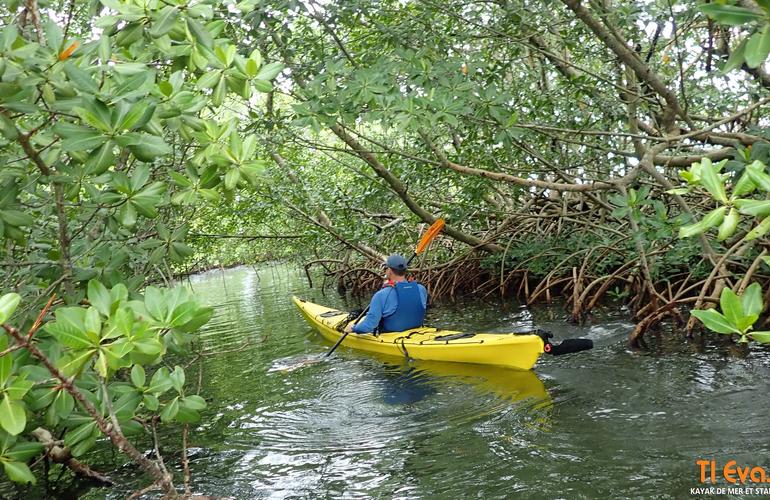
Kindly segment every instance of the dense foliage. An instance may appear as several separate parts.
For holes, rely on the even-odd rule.
[[[80,457],[103,435],[139,465],[169,495],[175,495],[173,479],[160,458],[151,461],[138,451],[127,438],[146,439],[159,423],[187,424],[198,420],[206,403],[185,382],[185,369],[169,360],[167,355],[189,353],[194,334],[210,318],[212,309],[198,305],[183,287],[160,289],[149,283],[173,281],[173,267],[195,253],[189,243],[191,223],[199,212],[252,195],[266,163],[257,156],[257,136],[246,132],[229,110],[260,99],[284,65],[264,62],[259,50],[240,50],[229,38],[235,17],[219,2],[107,1],[58,5],[32,2],[6,4],[2,13],[7,22],[0,35],[0,165],[0,224],[3,290],[15,292],[0,297],[0,395],[0,460],[10,480],[33,483],[36,477],[25,464],[44,450],[42,444],[28,440],[28,432],[40,425],[61,436],[70,455]]]
[[[766,282],[770,145],[766,106],[770,81],[765,62],[770,51],[770,3],[750,0],[710,2],[580,0],[416,1],[297,2],[293,0],[108,0],[60,3],[28,0],[0,5],[0,268],[4,282],[0,302],[0,459],[9,478],[23,483],[36,480],[26,464],[43,451],[29,434],[38,424],[61,434],[72,454],[81,455],[103,434],[135,461],[171,496],[177,490],[162,462],[142,457],[125,436],[136,430],[141,440],[157,423],[192,423],[205,404],[186,384],[181,360],[210,312],[173,285],[178,273],[212,266],[291,257],[322,266],[340,287],[363,288],[380,280],[370,265],[392,251],[408,252],[420,231],[441,216],[449,221],[442,237],[416,264],[433,294],[512,292],[527,301],[563,296],[574,320],[582,320],[605,295],[627,299],[639,321],[631,341],[641,341],[646,330],[664,318],[680,319],[685,307],[707,308],[720,302],[721,312],[695,313],[708,327],[742,340],[768,341],[766,333],[750,333],[768,303],[753,282]]]

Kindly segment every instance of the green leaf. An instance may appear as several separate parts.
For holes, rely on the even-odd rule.
[[[158,213],[155,207],[161,202],[161,195],[166,191],[166,185],[161,182],[154,182],[137,194],[132,196],[131,201],[132,205],[136,208],[139,213],[145,217],[152,218],[157,217]]]
[[[130,228],[134,226],[136,222],[137,218],[137,214],[133,204],[131,203],[126,203],[121,206],[117,216],[121,223],[123,225]]]
[[[222,105],[227,92],[227,87],[225,79],[221,78],[216,85],[212,94],[212,102],[214,106],[218,107]]]
[[[14,23],[8,23],[4,28],[2,32],[2,36],[1,40],[3,49],[8,50],[12,49],[13,45],[16,41],[19,35],[18,26]]]
[[[80,68],[76,66],[70,61],[65,61],[63,68],[65,73],[72,83],[82,92],[91,94],[95,94],[99,92],[99,88],[97,84],[89,74]]]
[[[770,217],[765,217],[761,222],[750,231],[749,231],[745,237],[746,241],[750,241],[763,236],[770,231]]]
[[[87,452],[91,450],[96,444],[97,435],[93,435],[70,447],[70,451],[74,457],[78,457],[82,456]]]
[[[724,219],[722,223],[719,228],[718,237],[718,241],[723,241],[728,238],[734,234],[737,228],[738,224],[740,220],[740,216],[736,208],[731,207],[729,213]]]
[[[174,370],[170,375],[170,379],[173,387],[177,392],[181,392],[185,382],[185,374],[182,368],[177,365]]]
[[[69,448],[82,441],[93,437],[97,429],[96,421],[90,421],[67,431],[64,438],[64,442]]]
[[[88,350],[79,351],[69,354],[64,355],[57,363],[57,367],[67,376],[74,376],[78,374],[86,363],[89,362],[93,355],[97,352],[96,349],[86,349]]]
[[[148,33],[154,38],[158,38],[166,34],[173,29],[176,22],[179,17],[179,7],[168,5],[162,9],[161,9],[152,23],[152,27]]]
[[[724,181],[718,174],[716,168],[708,158],[703,158],[701,162],[701,182],[715,200],[726,204],[728,201],[725,190]]]
[[[21,299],[20,295],[16,293],[9,293],[0,297],[0,324],[5,323],[15,311]]]
[[[200,44],[209,49],[213,49],[213,39],[211,35],[208,30],[195,20],[188,17],[186,19],[188,28],[190,32],[196,41]]]
[[[175,420],[180,423],[195,423],[200,421],[200,414],[195,410],[180,405]]]
[[[732,5],[713,3],[697,5],[699,10],[719,23],[730,26],[737,26],[762,19],[762,15],[749,9]]]
[[[52,407],[58,417],[62,419],[67,418],[71,413],[74,408],[74,399],[65,389],[56,390],[56,396],[53,401]]]
[[[10,352],[0,357],[0,387],[5,386],[6,382],[10,376],[12,372],[13,364],[13,358]],[[8,346],[8,337],[3,334],[0,338],[0,351],[5,350]]]
[[[73,109],[83,121],[92,127],[102,132],[107,133],[111,133],[110,118],[110,113],[104,104],[97,100],[84,100],[84,107],[77,107]]]
[[[78,307],[65,307],[57,310],[55,316],[56,320],[45,325],[45,330],[66,346],[77,349],[92,347],[94,345],[85,332],[85,310]]]
[[[19,483],[29,483],[36,484],[36,479],[29,468],[25,463],[17,461],[3,461],[4,471],[10,480]]]
[[[146,391],[157,396],[162,394],[169,390],[172,386],[172,383],[169,371],[166,367],[160,367],[153,375]]]
[[[160,137],[142,132],[132,132],[117,139],[118,143],[123,146],[128,147],[132,154],[141,161],[147,162],[151,162],[160,157],[166,156],[172,152],[172,148]]]
[[[131,391],[121,396],[118,400],[113,403],[113,409],[116,415],[120,419],[128,419],[133,417],[137,408],[142,401],[142,395],[134,391]]]
[[[254,87],[254,88],[261,92],[265,93],[269,92],[273,90],[273,85],[269,81],[257,79],[251,81]]]
[[[746,167],[745,171],[756,185],[766,191],[770,190],[770,176],[765,171],[765,165],[759,161],[754,161],[752,164]]]
[[[192,320],[185,324],[180,326],[176,327],[176,329],[184,332],[193,332],[197,330],[209,321],[213,315],[214,311],[213,307],[200,307],[197,311],[195,316]]]
[[[146,63],[138,62],[123,62],[111,66],[112,70],[119,75],[138,77],[129,79],[123,82],[121,86],[116,89],[115,93],[119,95],[119,99],[125,99],[127,93],[133,95],[133,92],[145,86],[148,80],[148,76],[153,74],[152,69]]]
[[[139,388],[143,388],[146,380],[146,376],[144,368],[140,365],[136,364],[132,367],[130,376],[131,380],[135,387]]]
[[[135,343],[125,338],[121,338],[111,343],[104,346],[103,351],[108,360],[108,366],[113,369],[117,369],[131,365],[129,361],[124,359],[136,346]]]
[[[259,67],[256,61],[252,59],[247,59],[245,64],[245,68],[247,76],[252,77],[252,78],[257,75],[259,68]]]
[[[13,210],[8,209],[0,211],[0,219],[9,225],[18,227],[25,226],[29,226],[33,224],[35,220],[33,217],[26,213],[18,210]]]
[[[185,407],[194,410],[201,410],[206,408],[206,404],[205,400],[201,397],[197,395],[192,395],[186,397],[181,400],[181,404]]]
[[[173,86],[167,81],[161,81],[158,85],[158,87],[162,94],[168,97],[169,96],[173,93]]]
[[[224,184],[226,189],[230,191],[234,190],[240,180],[241,176],[240,170],[236,167],[231,167],[225,175],[225,180]]]
[[[143,401],[146,408],[151,411],[156,411],[159,407],[159,401],[157,397],[151,394],[147,393],[143,397]]]
[[[99,147],[107,141],[108,137],[102,134],[101,132],[83,127],[71,126],[66,127],[62,124],[58,124],[53,128],[62,138],[62,149],[69,152],[86,151],[90,151]]]
[[[116,130],[119,131],[130,130],[142,126],[150,119],[151,115],[148,117],[145,115],[150,107],[146,102],[137,102],[130,105],[130,107],[117,125]]]
[[[115,145],[111,140],[106,142],[101,146],[91,152],[86,163],[88,173],[92,175],[99,175],[106,171],[109,167],[113,165],[115,161],[114,149]]]
[[[686,238],[698,235],[703,233],[711,228],[721,224],[724,218],[724,215],[727,209],[725,205],[710,212],[700,221],[694,224],[681,227],[679,233],[679,238]]]
[[[161,290],[154,286],[150,286],[145,289],[144,300],[145,307],[155,320],[162,322],[166,319],[167,308],[165,299]]]
[[[750,37],[746,46],[745,56],[746,64],[751,68],[757,68],[765,61],[770,53],[770,25],[766,24],[760,32],[755,33]]]
[[[237,53],[237,50],[235,46],[231,44],[217,46],[214,51],[217,58],[223,63],[225,67],[230,67]]]
[[[103,34],[100,39],[98,43],[98,53],[99,59],[101,64],[107,64],[110,59],[111,53],[111,46],[110,37]]]
[[[193,186],[193,182],[181,174],[177,172],[170,171],[169,174],[174,182],[176,184],[181,187],[189,188]]]
[[[762,344],[770,343],[770,331],[758,331],[756,332],[751,332],[749,335],[752,339]]]
[[[24,431],[26,424],[26,416],[23,404],[17,401],[14,401],[6,394],[0,402],[0,426],[7,432],[12,435],[17,435]]]
[[[243,161],[243,142],[240,135],[237,130],[233,129],[230,134],[229,141],[229,151],[232,157],[238,161]]]
[[[10,385],[6,389],[6,393],[10,399],[16,401],[21,400],[34,385],[34,382],[30,380],[26,380],[26,374],[25,376],[16,377]]]
[[[175,398],[165,405],[164,409],[161,411],[160,416],[161,419],[164,423],[172,421],[176,416],[179,410],[179,397],[175,397]]]
[[[4,456],[14,461],[25,462],[42,453],[44,449],[43,445],[41,443],[33,442],[19,442],[14,445],[11,450],[4,453]]]
[[[738,199],[734,201],[734,205],[738,208],[741,214],[761,217],[765,217],[770,214],[770,200]]]
[[[274,62],[266,65],[261,68],[256,76],[256,80],[264,80],[271,81],[283,70],[284,66],[281,62]]]
[[[697,318],[709,329],[718,333],[727,334],[733,334],[731,333],[739,334],[741,333],[736,327],[729,323],[725,317],[714,309],[710,309],[706,310],[694,310],[690,313]]]
[[[745,56],[748,39],[743,39],[739,44],[731,53],[728,59],[724,65],[721,70],[722,74],[726,74],[736,69],[740,68],[745,61]]]
[[[720,302],[720,307],[724,316],[729,323],[734,326],[737,326],[744,314],[743,308],[740,299],[730,288],[726,287],[721,291]]]
[[[734,199],[749,193],[757,189],[757,185],[751,180],[751,176],[744,170],[743,174],[739,180],[735,183],[735,187],[733,189],[732,196]]]
[[[112,310],[112,299],[110,293],[104,285],[97,280],[90,280],[88,283],[88,290],[87,294],[90,304],[94,306],[100,313],[106,317],[110,317]]]
[[[759,316],[763,312],[764,306],[762,298],[762,293],[761,286],[757,283],[753,283],[745,289],[741,297],[741,302],[743,310],[746,315],[755,315]]]
[[[222,78],[222,70],[216,69],[205,73],[198,78],[196,85],[199,89],[205,89],[212,88],[218,85],[218,84]]]
[[[98,374],[104,379],[106,379],[108,375],[108,369],[109,369],[107,357],[103,350],[99,350],[97,358],[94,366]]]
[[[194,254],[194,249],[187,245],[183,243],[179,242],[172,242],[169,248],[169,254],[171,258],[174,262],[183,262],[187,258]]]

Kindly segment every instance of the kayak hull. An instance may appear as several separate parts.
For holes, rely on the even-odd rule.
[[[341,344],[354,349],[394,356],[423,360],[466,363],[497,366],[522,370],[530,370],[544,351],[544,342],[538,334],[501,334],[452,331],[426,327],[422,327],[402,332],[390,332],[377,335],[350,333]],[[336,342],[344,334],[334,328],[347,318],[348,313],[293,297],[293,301],[310,325],[329,341]]]

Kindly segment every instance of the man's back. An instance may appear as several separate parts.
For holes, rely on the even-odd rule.
[[[363,321],[354,326],[353,331],[357,333],[370,333],[379,327],[381,331],[400,331],[421,326],[423,322],[427,305],[427,291],[423,285],[417,282],[404,281],[389,284],[374,294],[371,301],[369,312]]]

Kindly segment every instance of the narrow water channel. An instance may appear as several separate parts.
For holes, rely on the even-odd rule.
[[[607,313],[582,328],[569,324],[559,306],[528,309],[509,300],[444,302],[429,310],[429,324],[454,329],[501,332],[542,327],[552,330],[557,339],[582,335],[595,341],[593,351],[555,358],[542,358],[532,372],[382,358],[341,348],[328,361],[289,372],[280,371],[281,361],[324,352],[330,346],[302,320],[289,299],[292,294],[343,309],[361,305],[309,286],[297,269],[281,265],[208,272],[189,280],[199,300],[216,307],[215,316],[203,332],[202,395],[211,402],[201,424],[190,434],[192,486],[196,493],[241,498],[470,498],[504,498],[522,494],[529,498],[685,498],[700,484],[697,459],[736,460],[739,465],[770,465],[770,439],[768,435],[770,353],[757,348],[745,359],[728,356],[723,348],[684,343],[678,336],[665,336],[645,352],[629,351],[625,342],[632,325],[622,312]],[[142,485],[128,465],[110,473],[122,486],[84,491],[86,498],[121,498]],[[167,460],[178,464],[178,449],[169,449]],[[103,467],[109,467],[111,454],[104,454]]]

